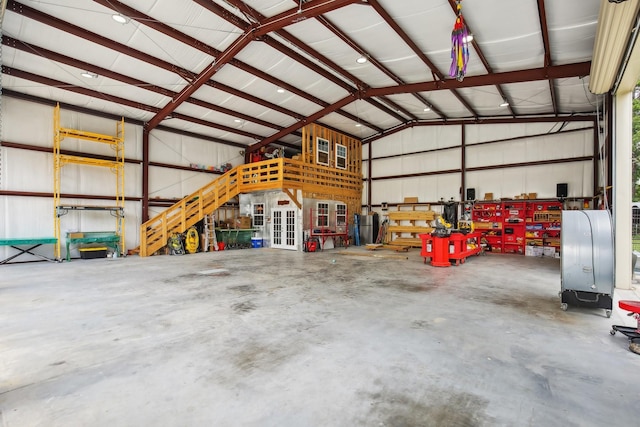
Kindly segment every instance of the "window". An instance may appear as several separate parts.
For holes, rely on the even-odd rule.
[[[317,215],[316,226],[319,227],[328,227],[329,223],[329,205],[326,203],[318,203],[317,206]]]
[[[316,140],[316,163],[329,166],[329,141],[325,139],[317,137]]]
[[[336,167],[342,169],[346,169],[347,159],[347,147],[343,145],[339,144],[336,144],[336,156],[335,163]]]
[[[336,207],[336,225],[339,226],[345,226],[347,222],[347,206],[344,204],[337,204]]]
[[[264,204],[262,203],[255,203],[257,204],[253,204],[252,214],[253,220],[253,227],[260,227],[264,226]]]

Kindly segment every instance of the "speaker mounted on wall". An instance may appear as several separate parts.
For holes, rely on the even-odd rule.
[[[566,198],[568,195],[568,184],[566,183],[558,183],[557,186],[556,197],[561,198]]]
[[[466,200],[470,201],[471,200],[475,200],[475,188],[467,188],[466,191]]]

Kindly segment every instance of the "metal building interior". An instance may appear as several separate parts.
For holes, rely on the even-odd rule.
[[[618,302],[637,300],[632,245],[632,101],[640,73],[637,35],[640,24],[640,0],[188,0],[1,0],[0,203],[0,291],[4,334],[0,341],[0,425],[272,425],[579,426],[636,423],[639,359],[611,324],[636,324]],[[483,255],[437,266],[424,237],[451,203],[457,206],[459,219],[493,205],[512,213],[521,207],[551,216],[561,211],[608,212],[611,238],[597,248],[615,281],[607,314],[583,306],[561,311],[558,296],[567,260],[558,233],[547,237],[550,251],[535,251],[522,241],[507,243],[516,225],[500,227],[500,248],[473,244]],[[170,235],[210,220],[228,227],[211,234],[216,247],[171,257]],[[361,241],[353,223],[374,216],[388,219],[386,236]],[[253,232],[249,250],[237,250],[240,228]],[[316,253],[308,253],[309,234],[319,236]],[[527,239],[544,240],[527,227]]]

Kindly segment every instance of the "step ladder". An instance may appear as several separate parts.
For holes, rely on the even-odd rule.
[[[203,223],[204,231],[204,244],[203,251],[205,252],[218,250],[218,245],[215,230],[215,212],[204,216],[204,225]]]

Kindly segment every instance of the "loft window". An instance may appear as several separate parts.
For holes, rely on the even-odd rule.
[[[343,145],[339,144],[336,144],[336,156],[335,163],[336,167],[342,169],[346,169],[347,155],[347,147]]]
[[[264,226],[264,204],[262,203],[255,203],[257,204],[253,204],[252,214],[253,220],[253,226],[256,227],[260,227]]]
[[[318,203],[317,206],[317,222],[316,226],[319,227],[328,227],[329,223],[329,207],[328,203]]]
[[[342,226],[346,225],[347,221],[347,206],[344,204],[337,204],[336,207],[336,225],[338,226]]]
[[[316,163],[319,164],[329,166],[329,141],[325,139],[317,137],[316,140]]]

